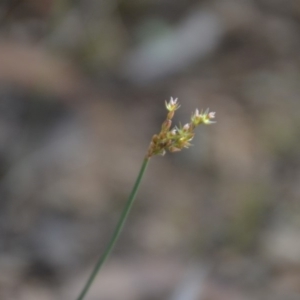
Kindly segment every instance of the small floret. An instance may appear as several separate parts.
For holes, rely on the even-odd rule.
[[[191,120],[192,124],[195,126],[197,126],[201,124],[209,125],[210,124],[216,123],[216,121],[212,121],[211,119],[215,118],[215,112],[209,112],[209,109],[206,109],[206,111],[201,111],[200,114],[198,109],[196,109],[194,114],[192,115]]]
[[[177,103],[178,99],[179,98],[173,99],[173,97],[171,97],[169,102],[165,101],[165,104],[168,111],[173,112],[179,108],[180,106],[178,102]]]

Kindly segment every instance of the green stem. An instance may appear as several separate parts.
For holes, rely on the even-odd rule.
[[[135,183],[124,208],[119,220],[112,237],[103,254],[99,259],[96,264],[91,274],[81,292],[77,299],[78,300],[83,300],[92,284],[97,274],[111,252],[121,232],[132,206],[138,190],[141,181],[146,169],[149,162],[149,158],[147,156],[144,160],[137,178]]]

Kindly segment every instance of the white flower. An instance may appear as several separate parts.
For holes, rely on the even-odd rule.
[[[172,111],[173,111],[177,110],[180,106],[178,102],[178,98],[173,99],[173,97],[171,97],[169,102],[169,104],[166,100],[165,103],[167,110],[171,112]]]
[[[190,125],[188,123],[183,126],[183,130],[188,131],[190,127]]]
[[[207,124],[205,125],[216,123],[216,121],[211,121],[211,119],[215,118],[215,112],[209,112],[209,109],[207,109],[203,112],[202,110],[201,113],[200,113],[198,109],[196,109],[194,114],[192,116],[191,120],[194,125],[197,126],[203,123],[203,124]]]
[[[215,112],[210,112],[208,115],[208,116],[210,119],[215,118]]]
[[[171,105],[175,105],[177,103],[178,99],[179,98],[173,99],[173,97],[170,98],[170,103]]]
[[[177,132],[176,129],[173,129],[170,131],[171,135],[175,136]]]

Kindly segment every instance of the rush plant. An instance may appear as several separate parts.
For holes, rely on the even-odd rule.
[[[83,300],[101,268],[113,249],[116,242],[123,228],[132,206],[142,179],[150,160],[150,158],[156,155],[165,155],[166,152],[178,152],[185,148],[189,148],[194,137],[195,133],[195,128],[202,124],[207,125],[215,123],[212,119],[215,119],[215,112],[209,112],[209,109],[200,112],[197,108],[190,118],[190,122],[185,124],[184,126],[172,127],[172,120],[176,111],[180,106],[177,100],[171,97],[170,101],[165,103],[167,111],[167,116],[161,127],[160,132],[152,137],[150,144],[138,175],[134,185],[123,210],[113,234],[105,250],[96,263],[88,279],[76,300]]]

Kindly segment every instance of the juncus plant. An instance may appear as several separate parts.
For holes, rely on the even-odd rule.
[[[156,155],[165,155],[166,152],[179,152],[184,148],[188,148],[191,146],[191,142],[195,134],[195,128],[201,124],[206,125],[217,123],[211,119],[215,119],[215,112],[209,112],[209,109],[200,112],[197,108],[192,115],[189,123],[183,125],[172,127],[172,120],[176,110],[180,108],[177,98],[175,100],[171,97],[170,101],[164,103],[168,112],[166,119],[162,124],[160,132],[152,137],[149,147],[134,185],[123,210],[114,232],[104,252],[100,257],[97,262],[82,290],[76,300],[83,300],[92,284],[97,274],[110,254],[121,232],[132,206],[142,179],[150,160],[150,158]]]

